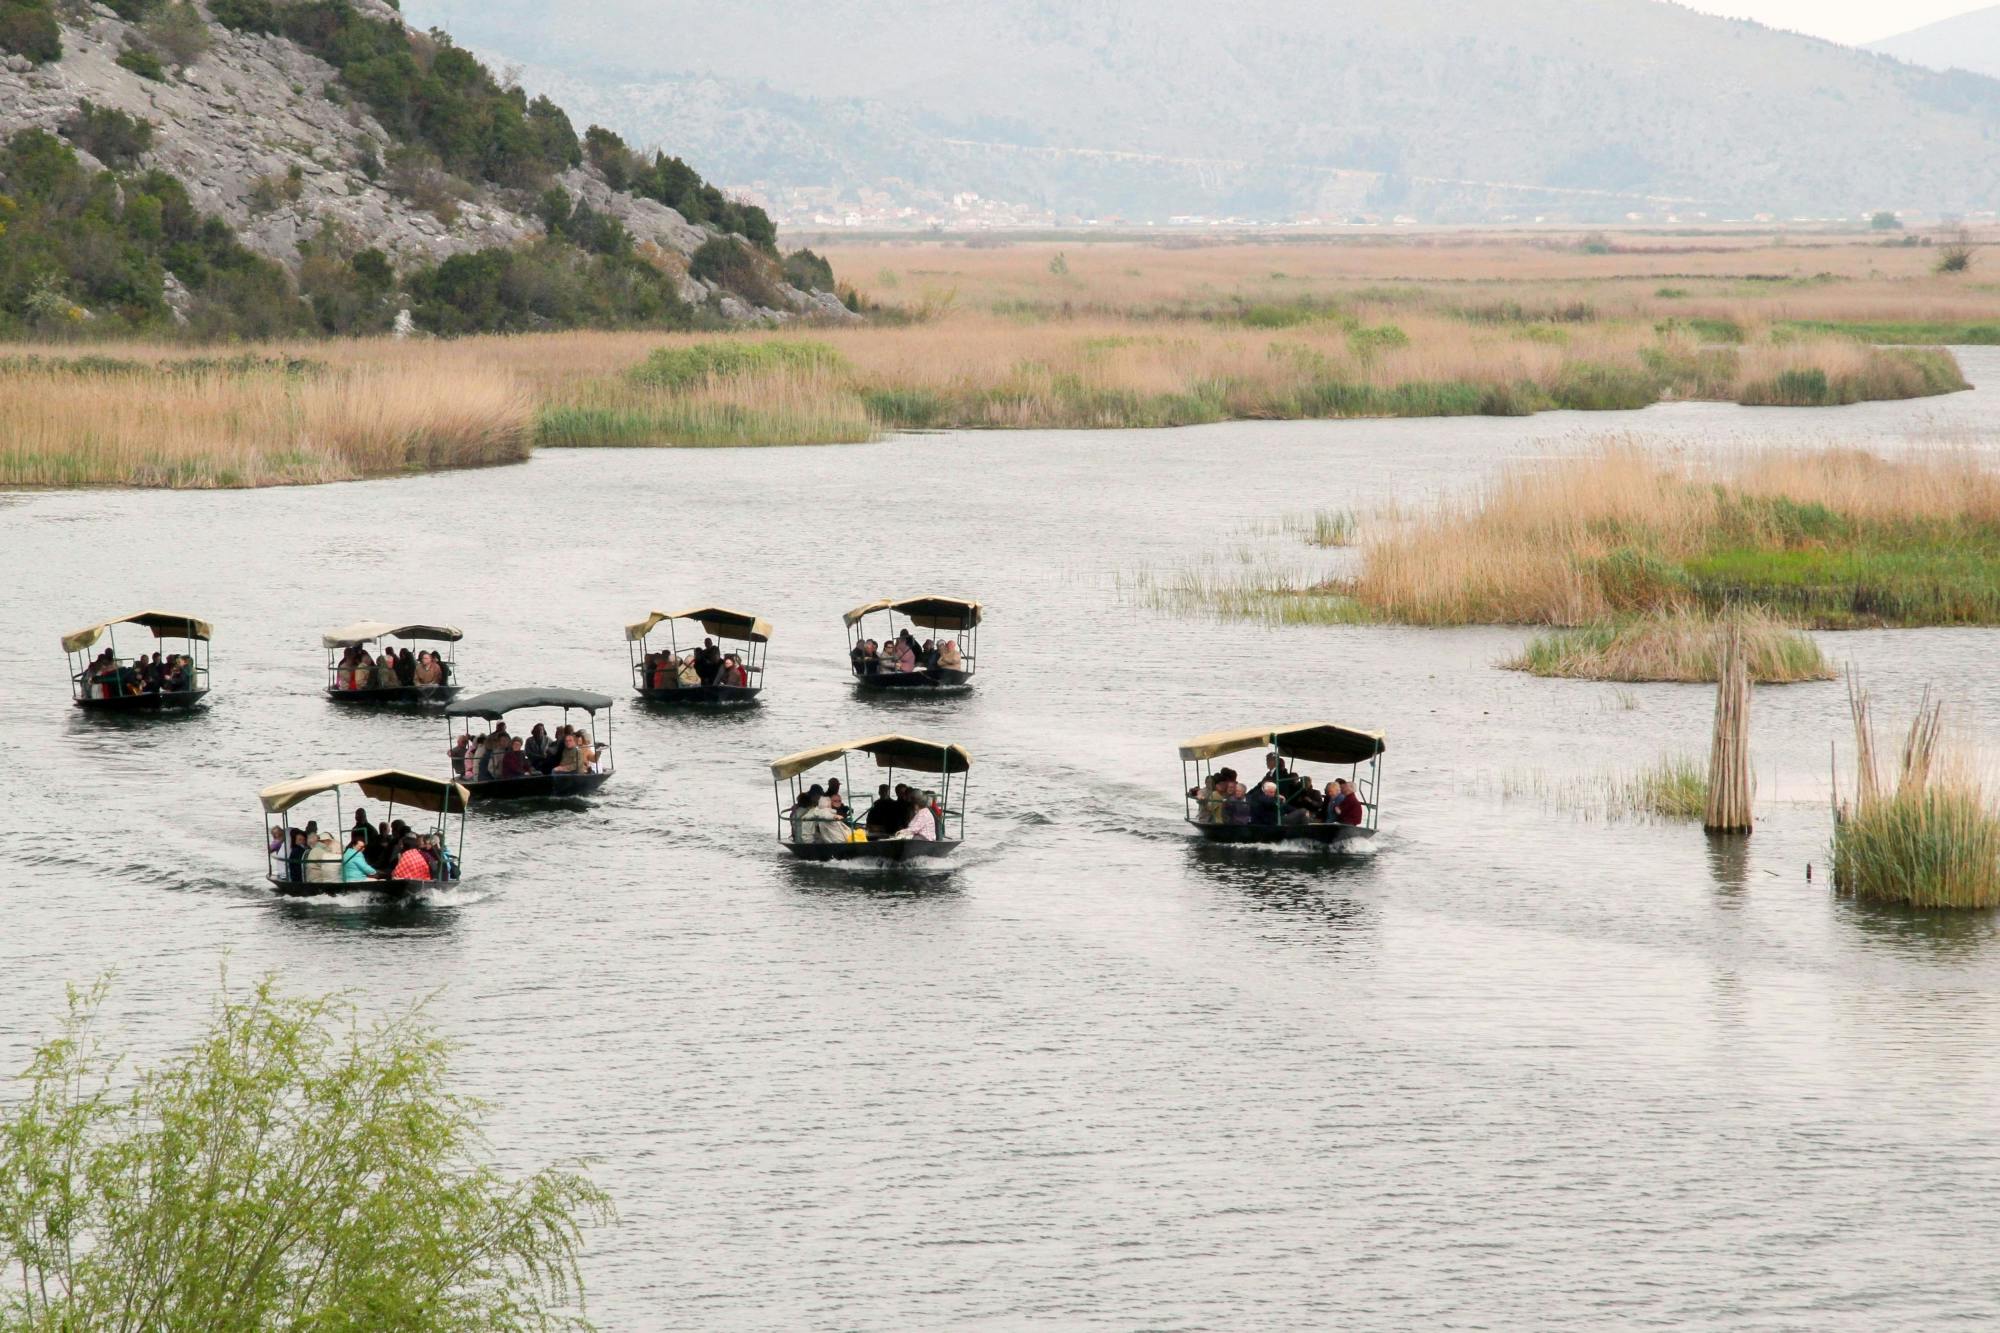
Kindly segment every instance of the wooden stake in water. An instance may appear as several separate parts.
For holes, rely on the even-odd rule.
[[[1746,834],[1752,832],[1751,787],[1749,751],[1750,683],[1739,631],[1732,629],[1724,639],[1719,677],[1704,828],[1711,833]]]

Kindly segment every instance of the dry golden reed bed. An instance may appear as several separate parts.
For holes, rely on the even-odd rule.
[[[228,487],[321,482],[523,460],[532,440],[533,401],[515,376],[493,367],[459,368],[447,374],[421,362],[333,368],[224,363],[213,366],[160,357],[156,349],[120,348],[143,366],[93,369],[94,362],[0,371],[0,482],[28,486],[119,485],[185,487]]]
[[[1928,250],[1861,243],[1754,245],[1735,239],[1619,238],[1620,253],[1588,254],[1577,239],[1468,236],[1190,247],[1132,243],[833,247],[835,267],[878,311],[868,326],[757,333],[572,332],[435,341],[346,340],[227,349],[99,344],[18,347],[0,356],[0,484],[237,486],[321,481],[519,460],[535,444],[753,445],[858,442],[893,429],[1164,426],[1230,419],[1528,412],[1555,406],[1607,410],[1675,397],[1806,404],[1915,396],[1963,386],[1949,357],[1882,352],[1850,337],[1798,325],[1839,320],[1966,321],[1991,318],[2000,301],[1979,282],[1930,276]],[[720,340],[757,352],[694,376],[647,372],[698,360]]]
[[[2000,623],[2000,477],[1967,453],[1940,452],[1885,458],[1856,450],[1768,450],[1721,458],[1680,458],[1614,442],[1589,455],[1510,467],[1478,496],[1404,524],[1367,547],[1360,573],[1338,591],[1378,618],[1428,625],[1501,624],[1580,626],[1691,607],[1757,606],[1815,626]]]

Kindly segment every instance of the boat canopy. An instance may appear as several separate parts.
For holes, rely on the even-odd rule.
[[[1206,734],[1183,743],[1178,750],[1184,763],[1209,759],[1269,745],[1283,757],[1321,763],[1356,764],[1375,758],[1387,749],[1382,733],[1359,730],[1325,722],[1309,722],[1276,727],[1252,728]]]
[[[924,628],[957,631],[977,626],[983,616],[980,602],[941,596],[919,596],[901,599],[880,599],[849,610],[843,617],[845,625],[852,627],[867,615],[888,611],[904,615],[910,622]]]
[[[467,788],[461,784],[390,769],[328,770],[266,788],[259,793],[264,811],[273,815],[290,809],[309,798],[344,785],[356,785],[370,798],[430,811],[463,814],[471,797]]]
[[[462,639],[462,632],[457,627],[416,624],[399,625],[385,622],[359,622],[324,633],[322,637],[323,646],[330,648],[349,647],[383,638],[395,638],[414,641],[456,642]]]
[[[450,703],[444,711],[449,716],[477,717],[497,721],[509,712],[532,707],[555,707],[580,709],[591,713],[612,707],[614,701],[605,695],[587,691],[562,689],[551,687],[524,687],[492,691]]]
[[[773,781],[781,781],[849,753],[864,753],[874,756],[878,767],[894,767],[929,773],[964,773],[971,767],[971,756],[964,747],[895,734],[887,734],[819,747],[777,759],[770,764]]]
[[[627,640],[636,642],[642,640],[661,623],[672,620],[688,620],[700,622],[706,634],[716,637],[758,643],[767,643],[773,628],[768,622],[750,614],[719,607],[699,607],[672,612],[654,611],[644,620],[628,625],[626,629]]]
[[[151,630],[155,638],[176,637],[205,641],[211,638],[212,628],[210,623],[185,614],[148,610],[101,622],[63,636],[62,645],[67,653],[81,652],[95,644],[107,629],[122,624],[136,624]]]

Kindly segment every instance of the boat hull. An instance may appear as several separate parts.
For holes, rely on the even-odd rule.
[[[577,797],[589,795],[601,788],[614,774],[609,772],[575,774],[555,773],[479,781],[460,780],[473,796],[475,805],[489,802]]]
[[[941,691],[964,691],[972,686],[972,673],[961,670],[933,668],[909,672],[879,672],[857,675],[855,681],[858,688],[871,692]]]
[[[113,714],[135,714],[188,711],[196,707],[209,691],[205,688],[197,690],[118,695],[102,698],[78,698],[74,700],[76,706],[86,711]]]
[[[1204,840],[1212,843],[1237,845],[1295,843],[1315,843],[1329,846],[1372,839],[1377,831],[1369,827],[1336,823],[1319,823],[1281,826],[1240,824],[1212,824],[1189,820],[1189,824],[1200,833]]]
[[[426,890],[439,890],[459,885],[463,880],[420,881],[404,880],[378,880],[343,882],[294,881],[266,876],[276,896],[291,898],[338,897],[360,894],[401,898]]]
[[[960,845],[960,841],[904,839],[845,843],[810,843],[781,840],[779,845],[797,859],[810,862],[869,862],[892,864],[910,861],[941,859],[950,856]]]
[[[418,706],[441,705],[450,701],[460,694],[463,686],[455,685],[404,686],[355,690],[329,687],[325,691],[329,700],[337,703],[361,706]]]
[[[755,703],[762,690],[761,686],[738,687],[719,685],[697,686],[655,689],[639,688],[639,697],[651,704],[670,707],[691,707],[714,708],[740,707]]]

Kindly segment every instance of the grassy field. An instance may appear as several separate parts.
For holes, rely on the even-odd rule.
[[[440,341],[339,340],[231,349],[226,359],[199,347],[156,345],[25,346],[0,359],[0,484],[233,486],[313,481],[518,459],[530,446],[811,444],[862,441],[896,429],[1173,426],[1231,419],[1490,414],[1633,408],[1676,397],[1807,406],[1944,393],[1965,386],[1955,362],[1938,350],[1879,350],[1852,333],[1962,332],[2000,323],[2000,293],[1974,275],[1933,276],[1927,247],[1818,239],[1776,245],[1737,238],[1440,236],[1190,245],[1185,242],[985,245],[937,242],[831,247],[834,263],[872,313],[865,326],[741,334],[555,333]],[[1742,573],[1718,564],[1705,575],[1726,580]],[[1825,571],[1797,570],[1802,586]]]

